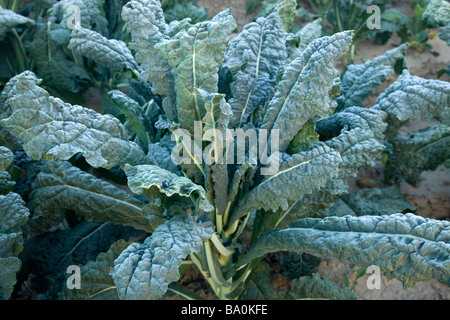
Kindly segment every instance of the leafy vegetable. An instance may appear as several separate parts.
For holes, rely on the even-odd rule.
[[[135,193],[140,194],[142,193],[147,195],[151,198],[154,198],[154,187],[158,188],[158,193],[163,193],[166,197],[170,197],[177,195],[180,197],[187,197],[186,201],[189,202],[193,199],[196,206],[207,212],[213,209],[206,198],[205,190],[202,187],[195,184],[190,180],[184,177],[180,177],[156,166],[148,165],[134,166],[136,167],[126,166],[125,169],[128,179],[128,184],[131,190]],[[177,199],[180,199],[179,201],[186,202],[177,197],[173,201],[177,206]]]
[[[59,298],[66,300],[117,300],[119,299],[114,281],[109,273],[111,268],[114,266],[114,260],[126,249],[129,244],[123,240],[119,240],[118,242],[114,243],[108,251],[104,253],[100,253],[97,257],[95,261],[90,261],[82,267],[80,271],[83,281],[82,281],[80,290],[71,290],[67,289],[62,292],[62,296]]]
[[[71,210],[83,214],[85,218],[131,226],[135,228],[151,232],[155,230],[155,226],[151,225],[158,223],[158,218],[151,213],[162,214],[158,209],[137,199],[125,191],[116,187],[109,183],[95,177],[72,166],[67,162],[48,162],[37,176],[34,183],[30,206],[31,206],[34,212],[33,220],[56,211]]]
[[[18,257],[23,249],[23,240],[21,227],[27,222],[30,213],[20,195],[10,192],[5,195],[0,195],[0,299],[5,300],[9,299],[16,281],[16,272],[21,268],[21,262]],[[0,156],[1,170],[4,170],[11,164],[13,156],[10,150],[4,147],[0,147]],[[4,180],[9,180],[8,177]],[[3,185],[3,181],[0,181]]]
[[[374,92],[376,87],[382,84],[386,77],[390,75],[395,66],[399,61],[403,67],[406,63],[405,59],[406,51],[408,45],[404,44],[387,52],[383,55],[376,58],[372,61],[359,65],[349,65],[343,77],[341,87],[340,95],[337,99],[339,105],[337,110],[342,110],[349,107],[358,106],[363,106],[364,99]]]
[[[187,216],[180,216],[167,222],[161,226],[142,244],[135,243],[131,245],[121,253],[119,257],[114,261],[114,268],[110,271],[118,288],[119,298],[126,299],[155,299],[159,298],[166,292],[169,283],[178,280],[179,276],[178,269],[182,260],[186,257],[189,252],[199,252],[203,242],[210,237],[213,230],[208,224],[198,224],[191,218]]]
[[[233,98],[229,100],[233,111],[233,117],[231,121],[231,127],[240,126],[245,123],[252,112],[258,107],[266,102],[273,95],[275,87],[276,77],[278,70],[283,64],[286,57],[283,51],[285,47],[282,36],[283,32],[280,20],[277,14],[273,13],[268,18],[259,18],[256,22],[248,24],[240,34],[230,42],[227,51],[224,64],[231,72],[235,80],[231,85]]]
[[[169,40],[163,40],[155,46],[163,58],[167,59],[169,63],[173,68],[175,76],[175,87],[177,98],[177,108],[180,124],[184,128],[193,133],[194,121],[201,121],[206,112],[204,104],[197,94],[196,89],[202,89],[211,93],[218,91],[218,70],[223,61],[227,43],[222,40],[228,38],[237,26],[229,10],[219,14],[210,21],[197,23],[186,30],[182,30]]]
[[[107,39],[97,32],[82,28],[75,28],[72,32],[71,39],[68,48],[76,54],[79,54],[87,57],[115,71],[122,71],[128,69],[132,70],[135,69],[139,69],[130,51],[124,42],[113,39]]]
[[[16,90],[17,95],[9,100],[13,111],[10,117],[1,121],[2,125],[24,142],[24,149],[28,155],[37,160],[44,159],[44,160],[55,159],[67,160],[80,151],[84,154],[88,162],[95,167],[101,167],[110,168],[128,163],[132,164],[145,163],[147,158],[139,146],[132,142],[127,141],[125,129],[116,118],[106,115],[101,115],[92,110],[78,106],[72,106],[56,98],[52,97],[43,89],[36,85],[36,78],[25,75],[17,79]],[[65,132],[61,136],[59,132]]]
[[[3,61],[14,57],[5,74],[8,80],[0,96],[0,170],[0,222],[1,297],[8,300],[16,281],[34,290],[40,299],[158,299],[174,295],[190,299],[199,298],[178,280],[188,267],[202,275],[209,291],[220,299],[355,299],[353,291],[317,274],[317,266],[323,257],[361,266],[359,277],[367,266],[376,264],[387,277],[400,279],[406,287],[433,279],[449,285],[449,223],[413,215],[417,210],[399,192],[397,181],[417,182],[421,172],[448,163],[450,87],[447,82],[413,76],[406,68],[406,43],[364,64],[347,66],[343,74],[334,66],[354,55],[354,45],[369,34],[362,26],[353,31],[343,27],[352,21],[363,21],[361,1],[320,3],[313,22],[301,27],[293,24],[297,1],[263,1],[263,14],[235,35],[237,25],[229,8],[210,18],[190,0],[81,1],[67,0],[56,2],[37,2],[27,8],[31,22],[8,27]],[[349,193],[349,179],[357,177],[360,169],[373,166],[381,158],[387,185]],[[272,287],[270,266],[263,260],[267,253],[281,252],[280,266],[289,280],[285,289]],[[393,71],[401,75],[378,98],[374,106],[364,106],[366,99]],[[66,268],[73,263],[81,267],[81,290],[71,290],[65,286]],[[421,131],[400,135],[402,125],[426,117],[435,123]],[[81,9],[81,24],[72,30],[70,9],[74,4]],[[339,33],[330,33],[324,22],[338,15],[349,19],[332,25]],[[174,161],[177,152],[192,163]],[[99,101],[92,103],[86,93],[98,95]],[[14,289],[13,299],[24,294]],[[428,13],[424,16],[442,21]]]
[[[448,262],[449,251],[447,234],[450,224],[444,221],[436,221],[419,217],[412,214],[398,214],[380,217],[367,216],[357,217],[331,217],[323,219],[299,219],[284,230],[275,230],[264,235],[243,258],[238,265],[243,265],[267,253],[281,250],[306,252],[314,255],[332,257],[341,261],[355,264],[364,267],[375,264],[390,278],[395,277],[402,281],[404,287],[411,287],[416,282],[436,278],[448,285],[450,281]]]
[[[449,143],[450,127],[447,125],[438,123],[438,124],[416,132],[402,136],[397,136],[389,140],[389,144],[386,150],[389,159],[386,164],[385,175],[388,179],[396,181],[402,181],[404,180],[413,185],[419,181],[421,173],[426,170],[434,170],[439,165],[445,162],[450,156],[448,147]]]
[[[34,21],[26,17],[16,13],[13,11],[6,9],[1,9],[0,12],[0,41],[1,41],[6,37],[8,32],[14,28],[20,25],[27,24],[32,24],[35,22]]]

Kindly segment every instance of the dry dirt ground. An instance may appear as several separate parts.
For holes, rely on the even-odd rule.
[[[412,186],[406,183],[401,184],[400,189],[407,199],[418,208],[417,214],[430,218],[450,220],[450,170],[440,166],[436,170],[424,172],[421,176],[422,180],[417,186]],[[389,281],[383,277],[381,289],[368,290],[367,284],[368,274],[358,280],[355,290],[357,297],[364,300],[375,299],[393,300],[400,299],[450,299],[450,288],[435,281],[417,283],[413,289],[404,290],[400,282],[394,279]],[[420,53],[414,49],[409,49],[407,53],[408,68],[411,74],[425,78],[436,79],[438,71],[446,67],[450,62],[450,47],[437,37],[428,42],[433,46],[433,50]],[[245,0],[199,0],[198,6],[209,8],[209,15],[212,16],[228,7],[232,7],[232,13],[237,22],[239,31],[253,19],[254,15],[246,15]],[[359,63],[367,59],[372,59],[399,45],[401,40],[394,35],[385,45],[378,45],[371,41],[366,41],[357,46],[355,53],[355,62]],[[342,283],[344,276],[351,280],[356,276],[357,267],[353,268],[343,264],[328,260],[324,260],[319,267],[319,273],[330,276],[334,281]],[[378,166],[361,172],[357,178],[349,182],[352,190],[358,189],[358,180],[368,178],[382,182],[382,167]],[[382,91],[395,80],[397,76],[392,76],[372,95],[365,102],[365,106],[369,107],[373,105],[378,95]],[[393,6],[408,15],[412,14],[411,1],[405,1],[393,0]],[[404,128],[405,131],[416,130],[428,125],[427,121],[419,121]],[[279,273],[274,272],[274,284],[279,287],[287,285]],[[449,76],[443,76],[440,80],[449,81]]]

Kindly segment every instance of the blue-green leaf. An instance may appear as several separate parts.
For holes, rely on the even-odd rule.
[[[280,165],[278,173],[264,180],[247,194],[240,202],[238,207],[234,212],[231,218],[231,223],[255,209],[262,209],[275,212],[279,209],[286,210],[294,203],[304,196],[319,190],[327,184],[328,180],[336,176],[342,159],[339,153],[322,143],[318,143],[311,151],[303,152],[286,157]]]
[[[238,266],[244,265],[270,252],[283,251],[305,252],[314,255],[338,260],[345,263],[350,263],[365,268],[371,265],[376,265],[389,278],[396,278],[403,282],[404,287],[410,287],[419,281],[425,281],[436,279],[450,286],[450,223],[446,221],[440,221],[423,218],[410,213],[385,216],[337,217],[331,217],[323,219],[300,219],[291,224],[289,228],[282,230],[274,230],[261,237],[243,258],[238,262]]]
[[[193,204],[206,212],[213,210],[213,208],[206,198],[206,193],[203,187],[194,183],[189,179],[185,177],[181,177],[157,166],[151,165],[146,165],[130,166],[125,166],[125,171],[128,178],[128,185],[133,192],[137,194],[144,194],[151,199],[167,199],[167,197],[173,197],[173,201],[170,205],[176,205],[177,201],[186,202],[186,206],[193,206]],[[195,203],[190,202],[193,197],[195,199]]]
[[[67,160],[77,153],[82,153],[90,165],[98,167],[110,168],[128,163],[134,165],[142,163],[148,163],[148,159],[140,147],[136,144],[127,140],[126,130],[122,125],[119,120],[108,115],[101,115],[92,110],[79,106],[73,106],[51,96],[48,92],[36,85],[36,80],[25,75],[18,78],[16,86],[16,95],[9,100],[13,112],[10,117],[1,121],[2,125],[14,135],[24,142],[24,150],[30,157],[36,160],[49,160],[54,159]]]
[[[81,284],[81,288],[76,290],[65,288],[60,294],[60,298],[64,300],[119,300],[117,288],[110,273],[111,268],[114,267],[114,260],[118,258],[121,253],[130,245],[123,240],[119,240],[111,246],[107,252],[101,253],[98,255],[95,261],[90,261],[80,268],[80,274],[82,279]]]
[[[277,13],[272,13],[268,18],[258,18],[256,21],[245,26],[242,32],[235,38],[231,40],[226,53],[224,65],[231,71],[234,80],[231,85],[232,94],[233,98],[229,101],[233,110],[233,116],[231,122],[231,127],[239,127],[246,123],[249,116],[256,108],[264,104],[272,95],[275,90],[276,76],[279,68],[284,62],[286,58],[285,45],[283,37],[284,33],[281,24],[280,19]]]
[[[3,41],[7,35],[7,33],[17,26],[25,24],[30,25],[34,24],[34,21],[22,15],[18,14],[13,11],[6,9],[0,9],[0,41]]]
[[[10,296],[13,290],[13,287],[16,282],[16,272],[21,268],[21,262],[18,257],[23,249],[23,242],[21,226],[27,222],[29,214],[29,211],[21,197],[18,194],[9,192],[6,196],[0,196],[0,300],[7,300]]]
[[[96,32],[85,28],[75,28],[72,32],[71,39],[68,48],[75,53],[86,57],[116,72],[121,72],[125,70],[137,70],[139,69],[130,51],[124,42],[120,40],[108,39]]]
[[[171,108],[175,109],[175,92],[174,77],[172,69],[168,62],[154,47],[158,43],[165,39],[168,39],[168,25],[166,24],[160,2],[156,0],[151,0],[147,1],[141,0],[129,1],[123,8],[122,13],[122,18],[127,24],[127,29],[133,40],[129,43],[129,47],[136,52],[136,60],[142,69],[141,76],[143,79],[152,83],[152,89],[155,94],[159,94],[168,97],[166,102]],[[169,120],[176,121],[176,115]]]
[[[406,52],[409,44],[403,44],[398,47],[388,51],[384,54],[368,62],[358,65],[354,64],[347,66],[347,70],[342,77],[342,83],[340,88],[341,94],[337,99],[338,105],[337,111],[341,111],[349,107],[358,106],[363,107],[364,99],[374,92],[376,87],[382,84],[382,83],[392,72],[396,63],[403,60],[403,64],[405,64]]]
[[[389,131],[396,131],[401,125],[407,121],[419,121],[422,117],[429,118],[434,118],[445,124],[450,124],[450,85],[448,82],[431,79],[426,79],[415,76],[411,76],[406,69],[401,76],[379,96],[373,109],[382,110],[388,114]]]
[[[329,96],[329,91],[334,87],[334,81],[339,74],[333,65],[333,61],[343,55],[348,49],[352,40],[352,32],[341,32],[329,37],[323,37],[312,42],[300,57],[291,62],[286,68],[273,99],[269,103],[263,122],[262,129],[278,129],[280,133],[279,146],[281,151],[286,151],[291,141],[302,128],[307,121],[315,117],[326,117],[334,110],[335,104]]]
[[[114,262],[114,268],[112,268],[110,273],[114,279],[120,299],[137,300],[148,300],[161,298],[166,291],[170,283],[178,280],[180,275],[178,270],[182,261],[190,253],[195,253],[200,251],[203,246],[203,242],[209,239],[213,233],[213,229],[210,223],[201,223],[195,222],[189,215],[182,215],[174,218],[157,228],[153,234],[145,240],[143,244],[137,243],[132,244],[125,250],[120,255]]]
[[[430,127],[405,135],[399,135],[391,138],[387,144],[386,155],[388,156],[384,171],[385,177],[387,180],[396,182],[405,181],[413,185],[419,182],[421,173],[426,170],[434,170],[439,165],[450,159],[450,125],[438,123]]]
[[[72,57],[69,57],[63,49],[51,36],[51,32],[57,30],[68,30],[50,21],[46,22],[38,20],[35,27],[35,32],[32,41],[28,43],[27,48],[37,69],[37,72],[43,80],[43,84],[59,90],[67,91],[75,93],[79,92],[80,88],[78,84],[80,79],[91,79],[86,70],[80,65],[73,61]]]
[[[197,89],[202,89],[210,93],[218,92],[218,74],[219,66],[223,63],[225,51],[231,34],[237,26],[230,10],[226,10],[209,21],[197,23],[186,30],[182,29],[175,36],[168,40],[162,39],[155,47],[159,52],[169,63],[173,68],[175,75],[175,88],[177,96],[177,106],[179,121],[182,128],[193,132],[194,125],[194,121],[201,121],[206,113],[203,100],[198,96]]]
[[[94,220],[131,226],[137,229],[153,232],[163,219],[151,214],[163,215],[158,208],[148,205],[132,196],[124,190],[79,169],[66,162],[47,162],[43,169],[37,176],[33,185],[33,190],[30,196],[31,200],[30,207],[34,210],[33,220],[63,210],[72,210],[82,215],[88,220]]]

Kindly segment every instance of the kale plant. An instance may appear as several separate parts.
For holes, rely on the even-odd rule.
[[[69,103],[51,95],[34,72],[26,71],[10,79],[1,94],[1,124],[24,150],[1,148],[2,194],[0,269],[1,298],[10,297],[22,256],[24,267],[47,280],[41,299],[160,299],[171,293],[190,300],[197,296],[176,282],[191,265],[202,275],[210,291],[221,299],[288,299],[311,298],[352,299],[355,293],[314,272],[320,258],[330,258],[366,269],[375,264],[387,278],[398,278],[406,288],[433,278],[450,286],[450,222],[422,218],[410,212],[410,205],[398,197],[398,192],[375,189],[348,195],[348,179],[356,176],[361,168],[373,166],[382,152],[388,152],[394,171],[389,177],[417,178],[417,172],[436,166],[428,151],[416,161],[395,148],[396,131],[403,123],[425,117],[437,118],[438,125],[419,135],[428,140],[430,150],[436,148],[441,164],[449,158],[448,127],[450,123],[450,84],[411,76],[406,69],[406,43],[365,64],[349,66],[342,76],[334,65],[351,47],[354,33],[350,30],[323,37],[313,23],[300,30],[301,38],[284,30],[290,15],[286,6],[245,26],[237,36],[231,37],[237,26],[229,8],[209,20],[193,23],[185,19],[167,24],[159,0],[134,0],[124,4],[121,15],[131,39],[126,47],[115,39],[108,39],[92,26],[82,25],[70,31],[69,50],[116,71],[136,70],[125,74],[126,87],[109,91],[110,103],[120,110],[119,118]],[[293,282],[289,289],[278,291],[270,285],[270,269],[263,258],[273,252],[282,252],[282,265]],[[364,101],[394,70],[403,74],[380,96],[374,107],[364,108]],[[65,281],[66,267],[73,264],[81,266],[81,290],[70,290]],[[25,170],[29,181],[17,178],[22,186],[18,195],[11,179],[15,170]],[[27,236],[21,257],[23,234]],[[245,242],[244,233],[252,235]]]

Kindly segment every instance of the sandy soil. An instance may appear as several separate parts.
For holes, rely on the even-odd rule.
[[[406,183],[401,184],[400,189],[407,199],[418,208],[417,214],[430,218],[450,220],[450,171],[440,165],[436,170],[424,172],[421,176],[422,180],[418,185],[412,186]],[[381,289],[369,290],[367,284],[368,274],[358,280],[355,291],[358,298],[367,300],[374,299],[396,300],[401,299],[450,299],[450,288],[435,281],[417,284],[414,288],[405,290],[400,282],[394,279],[389,281],[383,276]],[[408,49],[407,58],[408,67],[412,75],[430,79],[436,79],[438,71],[446,67],[450,62],[450,47],[437,37],[428,42],[433,46],[432,50],[421,53],[414,49]],[[203,7],[207,7],[211,16],[229,7],[233,8],[232,13],[237,22],[239,30],[253,19],[254,15],[246,15],[245,0],[200,0],[198,4]],[[359,63],[368,59],[372,59],[397,46],[401,43],[399,37],[394,36],[384,45],[378,45],[371,41],[365,41],[356,48],[355,62]],[[351,280],[356,276],[357,267],[350,267],[344,264],[324,259],[319,266],[319,273],[331,276],[334,281],[341,283],[345,276]],[[361,182],[365,177],[382,182],[382,165],[362,171],[358,177],[350,181],[351,190],[356,190],[361,186]],[[375,93],[366,99],[365,106],[369,107],[374,105],[377,96],[388,86],[396,80],[397,76],[392,74]],[[393,6],[408,15],[412,15],[410,1],[393,0]],[[404,130],[416,130],[428,126],[427,121],[420,121],[408,125]],[[280,287],[285,286],[286,282],[274,269],[274,285]],[[449,81],[450,77],[443,75],[440,80]]]

